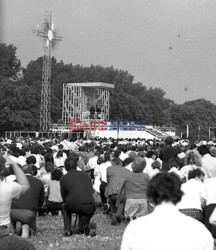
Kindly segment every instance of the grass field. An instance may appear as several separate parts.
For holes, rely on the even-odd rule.
[[[115,226],[111,226],[109,216],[102,214],[101,210],[98,208],[93,218],[97,225],[97,236],[92,238],[88,236],[80,235],[74,235],[70,237],[63,237],[63,220],[62,216],[54,216],[49,215],[42,217],[38,217],[37,222],[38,233],[37,236],[32,236],[31,239],[37,249],[55,249],[53,250],[61,249],[59,250],[68,249],[78,249],[76,250],[83,249],[96,249],[101,250],[116,249],[120,249],[122,235],[127,224],[123,222]]]

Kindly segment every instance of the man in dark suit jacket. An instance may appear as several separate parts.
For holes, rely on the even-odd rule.
[[[91,218],[94,214],[95,210],[95,203],[93,195],[93,189],[91,180],[88,174],[82,171],[76,170],[78,159],[79,161],[79,155],[73,154],[65,160],[65,169],[69,172],[60,179],[61,190],[61,194],[64,202],[63,208],[64,228],[65,236],[69,236],[74,233],[78,233],[82,234],[85,233],[86,235],[95,236],[97,232],[95,231],[96,227],[95,223],[90,223]],[[71,227],[71,216],[74,212],[79,215],[79,223],[78,230],[72,232]]]
[[[174,147],[172,145],[173,141],[174,141],[172,137],[167,137],[165,140],[166,147],[162,148],[160,151],[159,157],[162,161],[162,170],[165,171],[169,171],[170,167],[169,165],[169,161],[174,158],[175,159],[176,159],[178,154],[178,150]]]
[[[23,167],[23,170],[26,175],[29,182],[30,187],[27,191],[26,193],[21,196],[12,204],[11,211],[11,222],[13,227],[16,228],[16,222],[21,222],[22,225],[25,225],[25,229],[27,224],[33,231],[33,233],[36,233],[36,217],[38,209],[38,208],[43,206],[44,200],[44,187],[42,181],[37,178],[33,176],[32,177],[33,173],[37,172],[37,170],[36,166],[32,165],[27,165]]]

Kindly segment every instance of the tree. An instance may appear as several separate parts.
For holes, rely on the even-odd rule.
[[[13,80],[17,80],[17,74],[21,68],[21,64],[19,59],[17,59],[16,54],[16,46],[15,48],[12,44],[8,45],[4,44],[5,43],[0,43],[0,76]]]

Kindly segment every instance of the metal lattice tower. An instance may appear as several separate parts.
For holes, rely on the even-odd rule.
[[[51,52],[53,47],[57,41],[61,41],[63,39],[57,33],[54,29],[54,26],[52,22],[52,15],[51,11],[46,11],[45,14],[45,20],[44,22],[41,30],[33,30],[33,34],[37,36],[42,37],[44,41],[44,55],[43,59],[42,78],[41,98],[40,117],[40,131],[47,131],[50,129],[51,123],[51,86],[50,82],[51,76]]]

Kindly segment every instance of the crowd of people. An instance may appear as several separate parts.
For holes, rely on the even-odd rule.
[[[123,235],[121,249],[213,249],[213,240],[216,236],[216,226],[208,221],[216,207],[216,143],[203,141],[192,143],[186,140],[178,140],[174,141],[172,137],[168,137],[164,140],[150,140],[138,139],[134,140],[96,139],[63,139],[37,139],[24,138],[0,139],[0,170],[0,249],[35,249],[29,238],[33,234],[37,235],[37,217],[45,214],[62,215],[64,224],[63,233],[66,237],[76,234],[83,234],[95,237],[97,224],[92,220],[96,209],[95,193],[100,195],[100,208],[105,216],[109,216],[111,225],[115,226],[123,222],[129,223]],[[187,239],[187,246],[183,238],[178,241],[180,234]],[[194,230],[196,237],[192,234],[190,230]],[[72,220],[72,215],[76,216],[75,221]],[[152,237],[157,237],[156,242]]]

